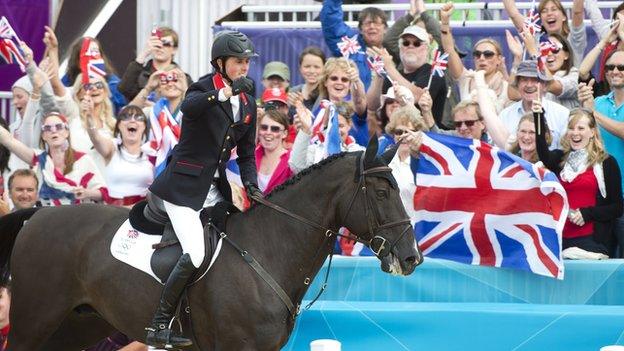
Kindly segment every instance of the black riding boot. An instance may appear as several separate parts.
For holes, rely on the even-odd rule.
[[[159,307],[155,314],[150,327],[146,328],[147,331],[146,344],[157,348],[173,348],[186,347],[192,345],[192,341],[179,335],[168,327],[173,317],[182,293],[196,269],[192,263],[189,254],[184,254],[179,259],[166,282],[162,294]]]

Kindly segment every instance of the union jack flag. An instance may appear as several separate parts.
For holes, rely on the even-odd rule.
[[[542,36],[540,39],[540,43],[539,47],[540,51],[540,56],[537,63],[538,68],[541,72],[545,72],[545,64],[547,60],[549,54],[558,52],[562,47],[562,45],[553,41],[547,36]]]
[[[388,77],[383,61],[380,56],[370,57],[372,56],[367,56],[367,64],[369,68],[375,72],[375,73],[384,78],[388,78]]]
[[[442,53],[438,50],[435,50],[432,65],[432,74],[436,74],[441,77],[445,76],[444,75],[444,71],[447,69],[448,59],[448,54],[446,53]]]
[[[468,264],[511,268],[530,271],[537,274],[562,279],[564,271],[561,254],[562,231],[568,211],[567,197],[564,190],[553,173],[480,141],[428,133],[423,138],[419,161],[412,160],[412,170],[416,176],[417,187],[414,196],[415,214],[413,218],[416,238],[423,253],[428,256],[452,260]]]
[[[337,43],[337,46],[344,58],[348,58],[352,54],[356,54],[360,52],[361,48],[356,35],[352,37],[344,36],[341,38],[341,42]]]
[[[542,29],[542,25],[540,15],[536,6],[535,2],[534,0],[532,6],[524,20],[524,28],[529,31],[533,36],[536,33],[540,33]]]
[[[92,39],[86,36],[83,40],[80,55],[80,65],[82,73],[82,83],[85,84],[89,82],[89,78],[94,77],[106,77],[105,64],[100,52],[92,43]]]
[[[19,39],[6,18],[3,15],[0,19],[0,62],[7,64],[18,64],[22,72],[25,72],[26,61],[19,46]]]
[[[181,111],[174,117],[169,110],[169,104],[167,98],[162,98],[156,102],[150,114],[150,141],[148,144],[150,151],[145,152],[150,155],[155,155],[156,159],[154,168],[155,176],[158,176],[166,167],[166,161],[169,154],[178,143],[180,135],[181,121]]]

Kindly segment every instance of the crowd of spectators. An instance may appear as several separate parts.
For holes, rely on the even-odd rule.
[[[265,193],[334,151],[362,151],[371,136],[379,138],[380,153],[398,142],[404,133],[423,131],[448,134],[489,143],[557,173],[570,201],[570,213],[563,231],[563,248],[576,247],[603,257],[623,257],[624,229],[621,168],[624,162],[624,2],[616,8],[612,19],[604,19],[594,0],[574,0],[570,19],[559,0],[540,0],[538,6],[543,34],[538,38],[512,0],[501,1],[519,34],[506,33],[507,43],[500,43],[492,38],[480,38],[472,48],[474,67],[467,67],[453,37],[450,21],[455,7],[450,2],[441,7],[439,19],[425,11],[424,0],[410,0],[410,11],[389,27],[386,12],[371,6],[359,12],[357,29],[349,27],[343,20],[342,0],[325,0],[319,17],[330,58],[321,50],[322,42],[301,51],[298,68],[271,60],[264,68],[258,102],[255,158],[260,189]],[[53,29],[45,28],[46,55],[40,63],[34,62],[31,49],[23,42],[27,74],[12,85],[14,116],[0,120],[0,214],[35,206],[53,206],[94,202],[129,207],[144,199],[155,173],[153,149],[147,147],[154,137],[150,121],[165,109],[179,123],[181,115],[180,106],[193,79],[174,61],[180,39],[174,29],[161,26],[150,33],[146,45],[118,78],[96,38],[82,37],[72,45],[67,72],[59,72],[58,42]],[[408,213],[413,213],[412,196],[416,185],[409,166],[409,147],[401,144],[391,164]],[[105,63],[106,77],[81,78],[80,49],[85,46],[100,53]],[[436,48],[449,54],[446,77],[431,76],[431,58]],[[345,58],[338,46],[344,36],[357,38],[362,50]],[[339,145],[328,146],[332,110],[337,114]],[[588,18],[600,41],[596,46],[588,50],[584,18]],[[367,65],[369,55],[383,62],[386,74],[381,75]],[[239,185],[232,183],[237,207],[248,203]],[[304,84],[290,87],[291,74],[301,74]],[[0,323],[3,300],[9,290],[0,287]],[[545,54],[539,43],[548,43],[550,48]],[[596,65],[600,74],[595,78],[591,71]],[[353,243],[340,242],[337,251]],[[514,59],[506,65],[506,52]]]

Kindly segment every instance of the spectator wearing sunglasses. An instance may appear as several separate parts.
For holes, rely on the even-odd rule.
[[[556,102],[570,110],[579,106],[578,95],[577,97],[579,75],[578,70],[574,65],[574,57],[571,52],[569,43],[564,37],[557,33],[542,36],[538,47],[535,37],[527,31],[521,34],[525,45],[527,54],[537,59],[539,63],[540,69],[545,75],[551,79],[546,85],[547,92],[545,95],[545,99]],[[515,43],[511,43],[510,48],[513,52],[514,60],[519,60],[523,54],[523,49],[516,39],[508,34],[508,40],[516,41]],[[517,92],[513,88],[510,92],[511,99],[518,98]]]
[[[567,132],[567,122],[569,114],[569,109],[553,101],[544,99],[547,90],[547,86],[552,79],[551,77],[545,75],[538,69],[535,61],[522,61],[518,67],[515,77],[515,85],[522,99],[514,103],[503,110],[499,115],[504,127],[500,134],[497,138],[503,143],[507,141],[510,135],[515,134],[520,120],[527,112],[531,111],[531,107],[534,100],[540,100],[545,111],[546,122],[552,134],[552,143],[549,148],[554,149],[558,148],[561,137]],[[501,146],[498,141],[497,145]]]
[[[398,184],[401,198],[407,213],[410,218],[415,218],[415,212],[413,202],[413,198],[416,187],[415,180],[410,165],[410,148],[408,144],[402,143],[398,146],[396,154],[388,166],[392,169],[392,173]],[[412,103],[395,109],[391,115],[390,121],[385,128],[385,132],[393,137],[396,144],[401,137],[408,132],[423,131],[429,131],[420,113]]]
[[[583,0],[574,0],[571,12],[572,16],[571,26],[566,12],[560,0],[540,0],[537,7],[542,25],[541,32],[548,34],[558,34],[567,39],[570,44],[571,51],[574,62],[578,65],[581,61],[587,45],[587,40],[586,29],[584,23]],[[518,32],[525,32],[526,24],[526,18],[517,8],[514,0],[503,0],[504,6]]]
[[[395,66],[391,55],[385,50],[371,50],[373,54],[379,55],[382,59],[389,77],[394,82],[410,89],[417,102],[420,98],[428,84],[432,66],[428,62],[428,45],[431,38],[424,28],[417,25],[413,25],[406,28],[400,36],[399,43],[402,69],[398,70]],[[431,81],[429,92],[433,100],[432,112],[436,123],[440,129],[446,128],[442,123],[447,91],[445,79],[434,74]],[[390,81],[376,78],[373,83],[367,95],[367,100],[370,105],[368,109],[373,110],[379,108],[379,97],[382,91],[386,91],[394,84]]]
[[[495,101],[496,112],[500,112],[509,102],[507,91],[508,86],[506,69],[503,60],[502,51],[499,43],[495,40],[491,38],[480,39],[473,47],[472,53],[474,65],[474,69],[467,69],[464,65],[459,54],[455,48],[455,44],[450,27],[450,21],[453,11],[453,3],[446,3],[442,8],[440,13],[442,44],[445,52],[449,54],[448,63],[448,71],[453,80],[457,81],[459,88],[459,97],[461,101],[472,100],[476,92],[476,86],[474,78],[475,71],[481,70],[485,72],[485,77],[488,88],[492,91],[492,95],[497,97]]]
[[[359,76],[365,88],[368,89],[371,83],[372,74],[367,62],[366,49],[373,47],[382,48],[383,39],[387,29],[387,16],[385,12],[378,8],[374,7],[368,7],[359,12],[358,17],[358,29],[353,29],[346,24],[343,19],[342,0],[325,0],[320,14],[320,19],[325,42],[327,46],[335,57],[341,57],[343,56],[339,49],[337,44],[341,42],[344,36],[351,37],[355,36],[361,48],[360,52],[352,54],[347,57],[356,64]]]
[[[94,129],[88,129],[89,135],[96,151],[104,158],[106,165],[104,174],[108,190],[103,199],[106,203],[121,206],[130,206],[146,198],[147,189],[152,182],[154,177],[153,166],[148,157],[140,147],[147,141],[149,128],[147,118],[139,106],[129,105],[122,109],[117,118],[114,130],[114,139],[103,134]]]
[[[116,113],[127,104],[126,99],[118,89],[120,78],[116,75],[116,71],[105,54],[101,44],[98,39],[91,37],[84,37],[76,40],[71,48],[66,74],[61,79],[62,83],[67,87],[73,86],[77,76],[81,73],[80,60],[80,51],[85,40],[90,40],[90,51],[99,53],[104,61],[106,75],[106,80],[111,92],[110,98]],[[53,30],[47,30],[48,39],[46,42],[47,46],[52,48],[58,51],[58,41]]]
[[[100,173],[104,173],[106,163],[104,159],[95,149],[89,135],[89,130],[91,129],[107,137],[112,138],[114,128],[116,121],[114,117],[114,112],[110,97],[110,91],[105,79],[101,77],[93,77],[89,78],[89,82],[85,84],[82,83],[82,74],[78,74],[73,87],[73,99],[67,102],[67,106],[60,110],[69,112],[68,119],[69,128],[72,139],[72,147],[78,151],[89,154],[99,167]]]
[[[381,107],[377,110],[376,117],[374,121],[369,120],[369,130],[379,130],[378,149],[378,155],[380,155],[389,147],[395,144],[395,139],[393,135],[386,132],[386,126],[390,123],[393,112],[403,106],[410,105],[414,106],[414,97],[409,89],[401,85],[397,85],[389,88],[386,94],[381,94]],[[421,118],[420,112],[416,110],[418,114],[418,118]],[[374,124],[374,128],[370,126]]]
[[[366,93],[363,82],[360,79],[357,67],[354,62],[343,58],[337,58],[333,57],[328,59],[324,67],[322,75],[319,81],[319,99],[325,99],[335,103],[351,101],[352,105],[352,115],[347,117],[351,119],[352,127],[349,132],[354,138],[356,142],[361,145],[366,145],[369,137],[366,115]]]
[[[290,113],[290,109],[288,105],[288,96],[285,90],[280,88],[269,88],[264,91],[261,98],[264,103],[262,108],[258,108],[258,119],[261,119],[269,110],[276,110],[288,116]],[[296,129],[290,122],[287,131],[287,136],[284,140],[284,145],[286,149],[290,149],[296,136]],[[260,133],[256,133],[257,139]]]
[[[39,193],[40,200],[44,206],[54,206],[99,201],[104,197],[107,192],[104,180],[98,168],[92,158],[87,154],[77,151],[72,147],[67,117],[57,113],[52,113],[45,116],[42,121],[40,150],[34,149],[17,140],[4,128],[0,128],[0,142],[21,159],[34,167],[38,177],[41,181]]]
[[[425,124],[432,132],[479,140],[490,143],[489,135],[486,132],[485,122],[478,103],[473,101],[463,101],[456,105],[451,112],[454,130],[442,130],[436,124],[431,112],[432,99],[426,89],[418,102]]]
[[[173,60],[178,48],[178,34],[172,29],[168,27],[158,27],[153,30],[146,43],[145,47],[137,56],[135,60],[129,63],[119,85],[119,91],[125,96],[128,101],[131,101],[140,93],[147,98],[150,92],[141,91],[146,85],[153,73],[157,71],[167,72],[179,66]],[[189,75],[185,74],[188,87],[193,81]]]
[[[287,114],[276,109],[269,109],[259,121],[258,126],[258,144],[255,150],[256,165],[258,176],[258,186],[263,193],[267,194],[277,186],[281,184],[293,175],[289,162],[291,151],[284,147],[285,138],[287,138],[290,125]]]
[[[579,86],[579,96],[582,106],[592,111],[598,125],[604,146],[607,152],[615,158],[618,164],[620,169],[624,169],[624,109],[621,107],[624,102],[624,51],[614,51],[608,56],[605,66],[605,76],[610,88],[610,92],[595,99],[593,97],[592,84],[587,85],[582,82]],[[616,234],[618,238],[620,249],[617,257],[624,257],[624,217],[619,217],[616,223]],[[624,181],[622,184],[624,188]]]

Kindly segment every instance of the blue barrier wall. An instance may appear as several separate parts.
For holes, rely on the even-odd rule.
[[[308,350],[311,340],[329,338],[341,341],[343,351],[358,350],[537,350],[598,350],[602,346],[614,344],[624,345],[624,294],[620,291],[624,285],[624,260],[592,261],[565,261],[565,280],[557,280],[519,271],[467,265],[441,260],[428,259],[409,277],[397,277],[382,272],[376,257],[336,257],[326,293],[310,310],[302,311],[290,340],[283,350],[294,351]],[[305,299],[310,299],[318,290],[321,281],[316,280],[311,287]]]

